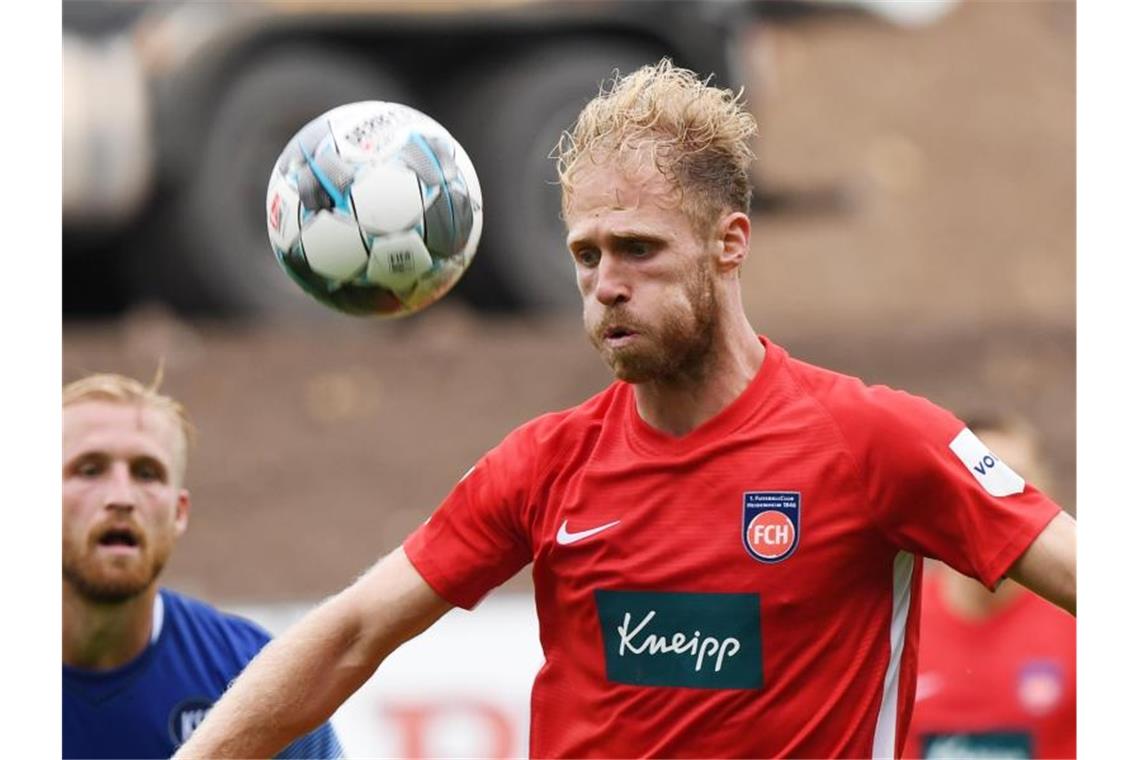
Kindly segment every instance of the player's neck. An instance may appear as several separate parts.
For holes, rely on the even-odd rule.
[[[703,367],[700,375],[672,382],[653,381],[635,384],[634,390],[638,411],[642,419],[653,428],[678,437],[689,433],[722,411],[744,392],[758,372],[765,356],[765,349],[741,310],[724,320],[714,342],[708,364]]]
[[[144,592],[124,602],[110,604],[93,602],[81,596],[65,582],[63,588],[62,630],[63,663],[69,666],[91,670],[108,670],[124,665],[142,653],[150,641],[157,584],[153,584]]]
[[[991,592],[977,581],[950,571],[944,571],[940,581],[942,598],[946,606],[953,614],[965,620],[978,621],[990,617],[1006,607],[1019,596],[1023,588],[1011,580],[1004,580],[995,592]]]

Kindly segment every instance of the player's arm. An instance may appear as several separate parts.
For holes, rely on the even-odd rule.
[[[372,675],[384,658],[404,642],[423,631],[449,610],[451,605],[434,592],[399,548],[381,560],[351,586],[323,603],[282,636],[269,643],[236,680],[177,754],[176,758],[270,757],[291,741],[321,724]]]
[[[1065,512],[1060,512],[1043,530],[1029,547],[1011,567],[1007,575],[1049,601],[1075,615],[1076,611],[1076,521]]]

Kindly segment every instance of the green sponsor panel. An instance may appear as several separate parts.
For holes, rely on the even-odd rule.
[[[760,689],[763,684],[759,594],[695,593],[596,590],[595,599],[602,633],[608,679],[612,682],[648,686],[672,686],[717,689]]]
[[[992,731],[986,732],[943,734],[926,734],[921,737],[923,758],[937,758],[963,760],[993,760],[1000,759],[1009,760],[1034,757],[1032,739],[1029,733],[1024,731]]]

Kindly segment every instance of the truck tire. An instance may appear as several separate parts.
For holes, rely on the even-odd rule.
[[[217,103],[187,182],[165,200],[146,255],[132,257],[138,278],[147,282],[153,293],[183,313],[244,317],[301,315],[310,317],[321,312],[279,269],[268,242],[264,208],[266,188],[271,169],[286,144],[301,126],[333,107],[360,100],[386,100],[409,103],[403,84],[367,61],[322,48],[307,46],[276,49],[263,54],[242,68]]]
[[[560,195],[554,163],[549,156],[563,130],[570,128],[582,106],[598,92],[599,84],[617,69],[623,74],[659,59],[663,51],[633,40],[572,40],[544,44],[503,60],[458,87],[448,110],[448,127],[468,151],[479,174],[484,196],[484,228],[478,252],[458,291],[477,308],[487,311],[536,311],[565,312],[581,309],[571,260],[565,248],[565,232],[560,213]]]

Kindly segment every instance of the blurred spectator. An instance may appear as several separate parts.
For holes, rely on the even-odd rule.
[[[904,756],[932,758],[1073,758],[1076,753],[1076,619],[1007,578],[994,592],[944,565],[932,562],[923,586],[918,675],[913,718]],[[1043,490],[1049,490],[1049,474],[1040,455],[1036,432],[1021,419],[980,417],[966,420],[968,426],[1015,471]]]

